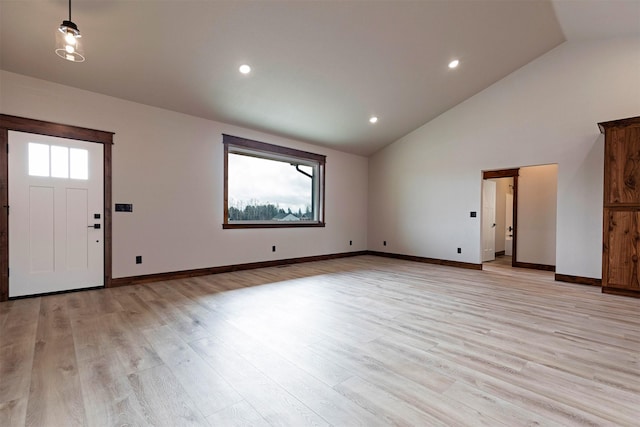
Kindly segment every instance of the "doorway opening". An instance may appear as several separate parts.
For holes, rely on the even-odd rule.
[[[517,236],[517,206],[519,169],[506,169],[494,171],[483,171],[482,200],[482,262],[493,262],[501,265],[516,266]]]
[[[555,271],[556,245],[557,187],[558,164],[547,164],[483,172],[482,199],[482,231],[481,235],[482,263],[490,262],[497,266],[501,265],[550,271]]]
[[[488,179],[483,182],[483,215],[482,219],[483,247],[483,262],[494,262],[494,264],[507,265],[511,266],[513,262],[513,236],[514,232],[513,221],[513,198],[514,190],[513,177]]]

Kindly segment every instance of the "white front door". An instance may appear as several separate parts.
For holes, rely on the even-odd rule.
[[[496,203],[496,181],[484,180],[482,190],[482,236],[483,250],[482,252],[483,262],[495,260],[495,251]]]
[[[104,208],[103,144],[10,131],[9,136],[9,296],[13,297],[99,286],[104,286],[104,244],[103,240]]]

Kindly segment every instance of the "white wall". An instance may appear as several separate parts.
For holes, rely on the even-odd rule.
[[[367,159],[266,134],[168,111],[2,71],[0,75],[0,113],[114,132],[113,163],[113,203],[134,203],[133,213],[113,213],[113,278],[260,261],[367,250]],[[326,228],[223,230],[223,156],[222,133],[300,149],[326,155]],[[143,264],[135,265],[135,255],[143,255]],[[277,245],[277,253],[271,253],[271,245]]]
[[[555,266],[556,258],[556,229],[557,207],[557,184],[558,168],[556,164],[520,168],[518,182],[517,239],[517,261],[521,262]]]
[[[367,159],[253,131],[146,106],[6,72],[0,72],[0,112],[8,114],[116,132],[113,156],[113,202],[134,203],[133,214],[114,214],[114,277],[367,249],[475,263],[480,263],[480,217],[470,218],[469,211],[480,212],[482,171],[538,164],[558,164],[556,271],[563,274],[591,277],[601,276],[601,248],[603,139],[597,129],[596,122],[640,115],[640,38],[631,38],[591,42],[565,43]],[[326,229],[222,230],[222,132],[327,155]],[[474,72],[471,62],[455,73]],[[134,265],[135,255],[143,255],[143,265]],[[279,251],[271,253],[271,245],[277,245]]]
[[[375,154],[369,161],[369,249],[473,263],[481,263],[480,217],[470,218],[470,211],[480,212],[482,171],[540,164],[558,163],[556,272],[563,274],[599,278],[601,274],[603,139],[598,130],[596,122],[640,115],[640,38],[582,42],[567,42],[510,75]],[[472,62],[455,72],[474,73]],[[456,254],[456,247],[462,247],[462,254]],[[383,239],[388,241],[388,247],[381,246]]]

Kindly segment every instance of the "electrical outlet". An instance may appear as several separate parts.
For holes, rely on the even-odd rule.
[[[387,240],[383,241],[383,246],[386,246],[387,245],[387,241],[385,241]]]
[[[349,242],[350,247],[351,246],[352,246],[353,243],[351,239]]]
[[[136,256],[135,260],[136,264],[142,264],[142,256]]]
[[[460,254],[462,253],[461,249],[459,246],[457,249],[457,253]]]
[[[272,247],[272,252],[276,252],[276,247],[274,244]]]

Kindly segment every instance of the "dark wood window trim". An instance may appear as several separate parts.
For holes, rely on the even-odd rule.
[[[112,197],[112,163],[111,156],[114,133],[61,124],[26,118],[0,114],[0,204],[3,208],[0,212],[0,301],[8,300],[9,282],[9,242],[8,229],[9,225],[8,200],[8,131],[16,131],[65,138],[103,144],[104,167],[104,287],[110,287],[112,282],[112,210],[111,205]]]
[[[326,156],[300,150],[266,143],[229,135],[223,133],[223,144],[226,146],[230,145],[239,147],[248,148],[256,151],[260,151],[266,154],[277,154],[299,158],[303,159],[316,161],[321,164],[324,165],[326,161]]]
[[[229,135],[223,133],[224,157],[224,196],[223,229],[277,228],[294,228],[317,227],[325,227],[325,176],[326,156],[286,147],[279,146],[262,142]],[[260,153],[264,153],[266,158],[270,155],[277,155],[297,158],[303,160],[309,160],[318,163],[320,172],[319,195],[318,199],[319,205],[319,217],[318,221],[300,222],[246,223],[247,224],[235,223],[229,223],[228,218],[228,156],[230,151],[230,147],[235,147],[247,149]]]
[[[513,236],[512,259],[512,267],[517,267],[526,268],[523,263],[519,263],[517,260],[517,223],[518,189],[519,168],[512,169],[506,169],[490,171],[483,171],[483,180],[487,179],[506,178],[513,177]]]

